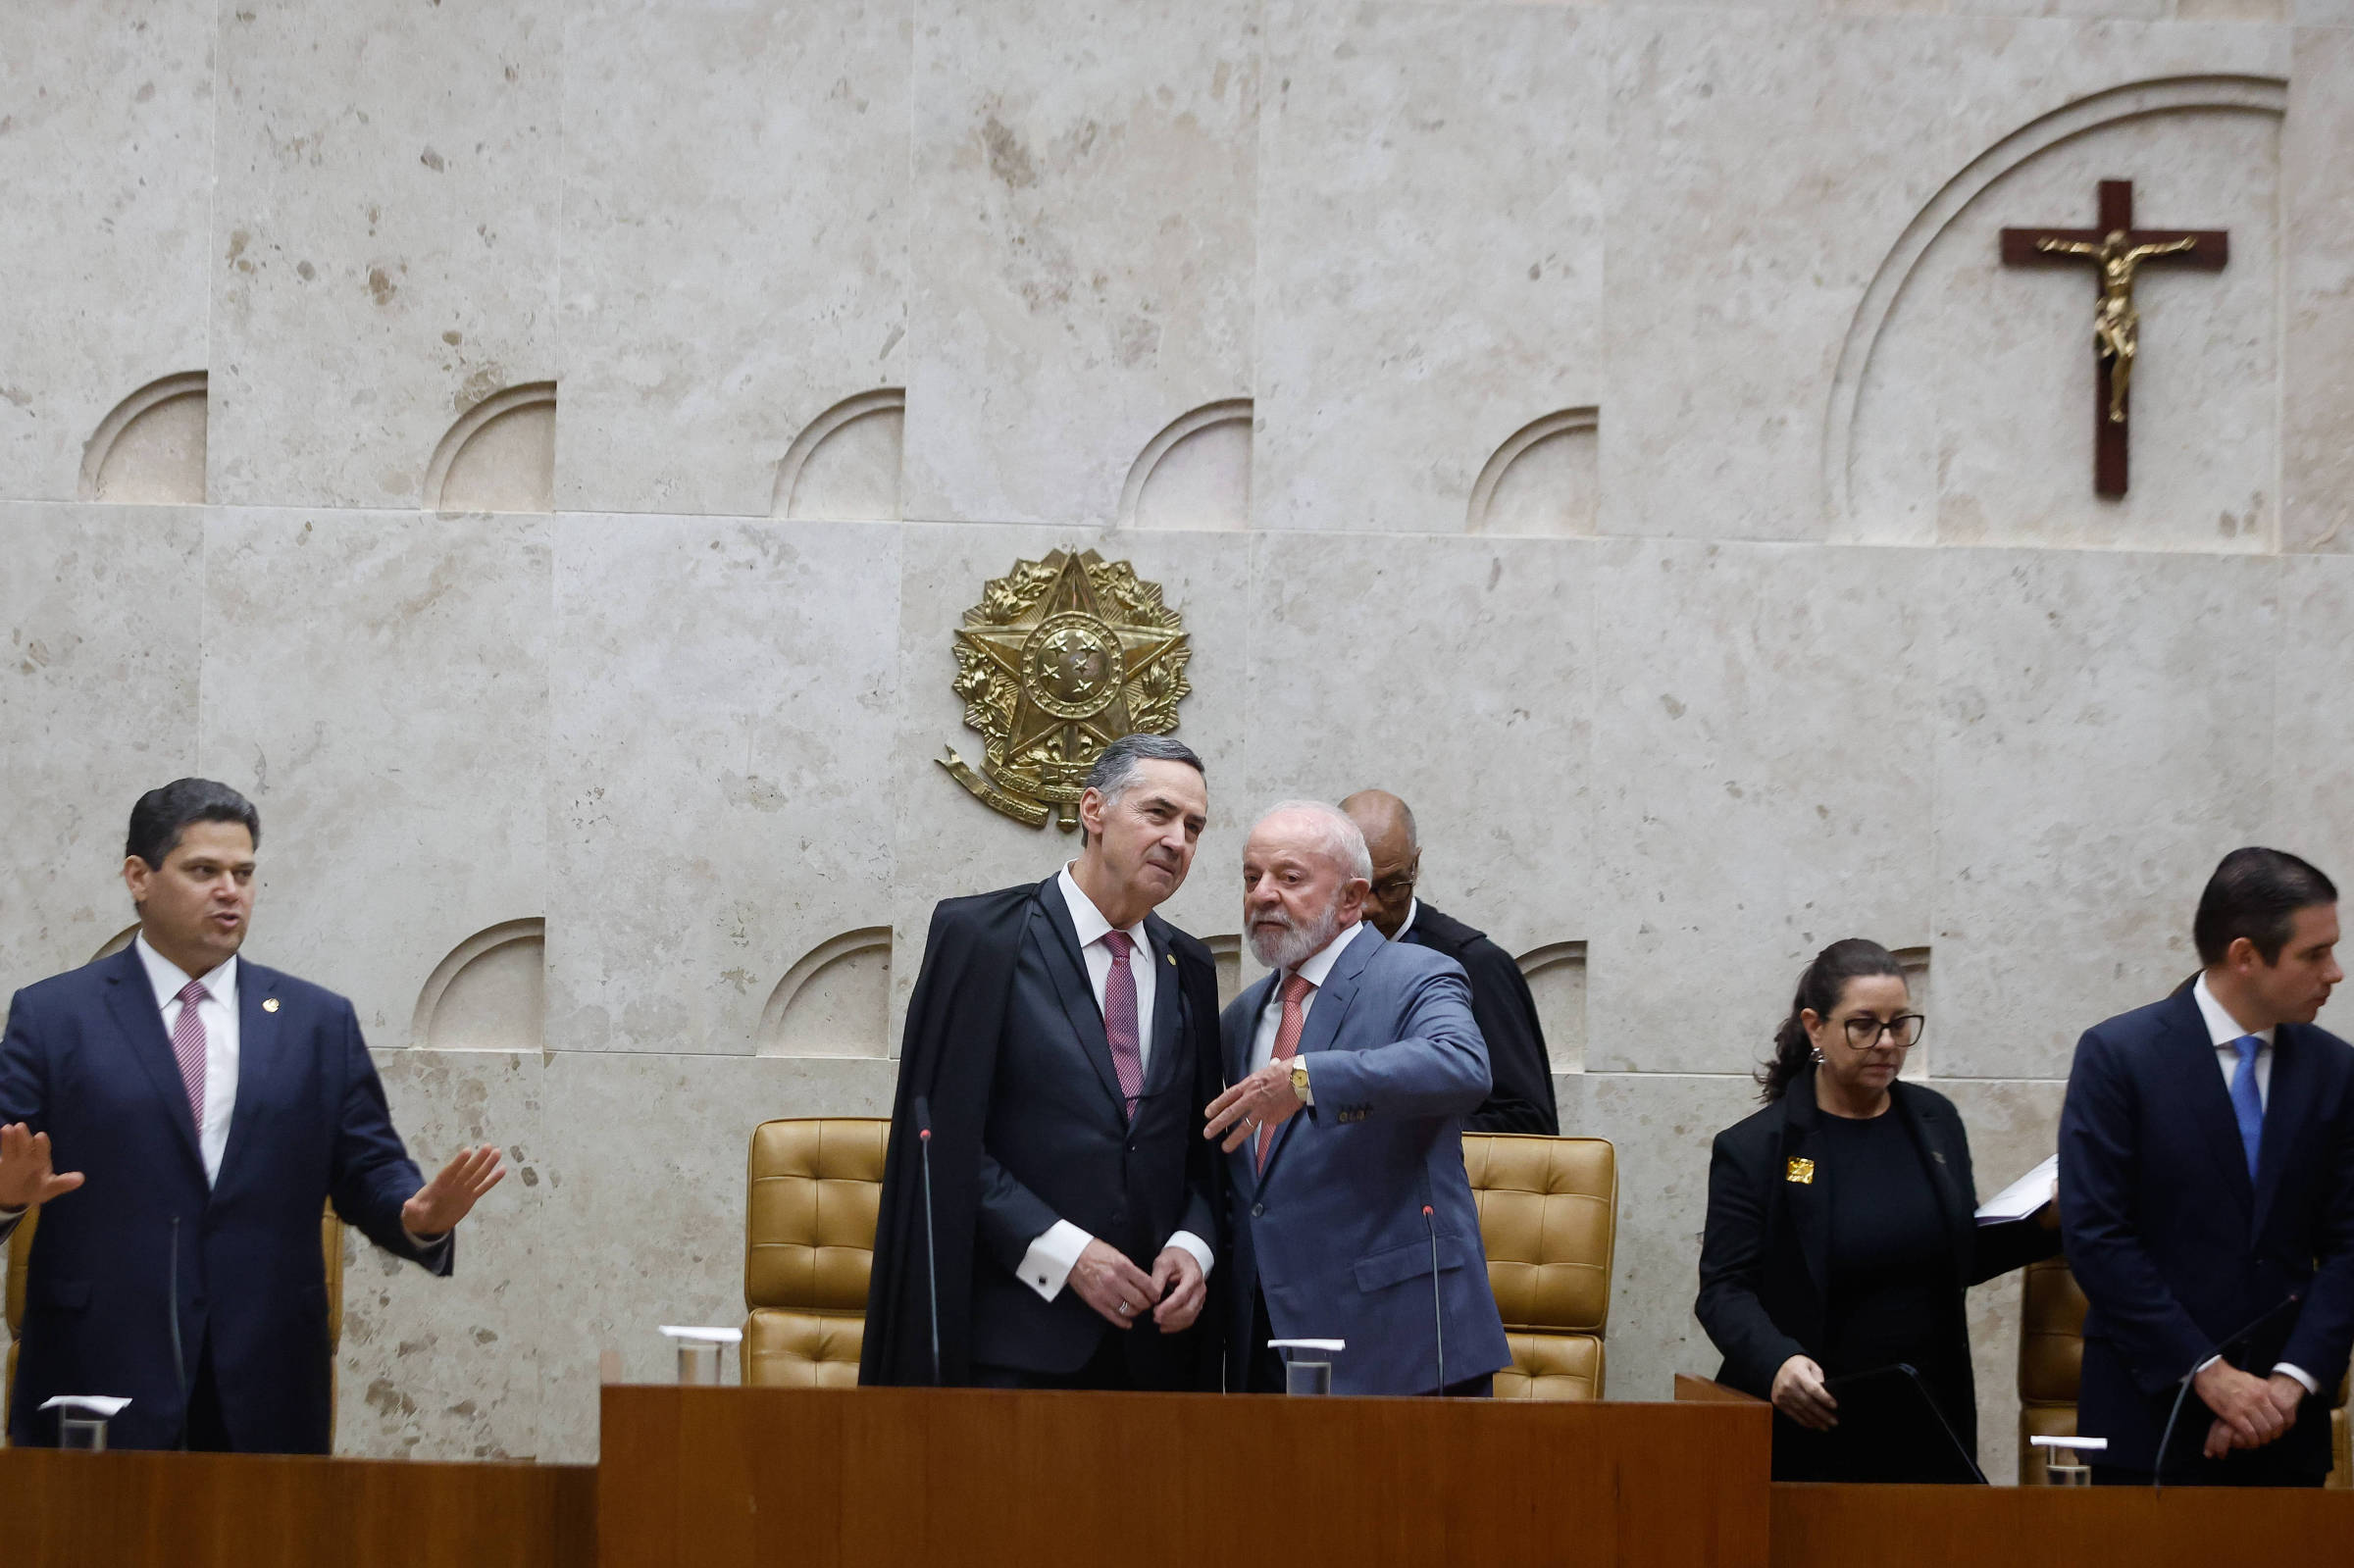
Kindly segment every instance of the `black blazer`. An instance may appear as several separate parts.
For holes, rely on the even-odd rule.
[[[2061,1123],[2062,1217],[2070,1264],[2088,1300],[2079,1411],[2080,1430],[2110,1438],[2107,1462],[2125,1469],[2154,1469],[2162,1429],[2185,1375],[2213,1353],[2263,1376],[2281,1360],[2305,1369],[2332,1396],[2354,1344],[2354,1048],[2319,1028],[2285,1024],[2277,1031],[2257,1180],[2251,1184],[2226,1086],[2196,1000],[2187,990],[2093,1027],[2076,1046]],[[2328,1422],[2310,1400],[2289,1433],[2265,1448],[2234,1455],[2227,1463],[2276,1471],[2281,1480],[2315,1480],[2330,1467]],[[2194,1393],[2184,1403],[2169,1467],[2195,1456],[2213,1418]],[[2242,1343],[2223,1342],[2294,1292],[2303,1298]]]
[[[1458,960],[1469,979],[1474,1019],[1489,1047],[1492,1087],[1488,1098],[1464,1123],[1466,1132],[1560,1135],[1559,1119],[1549,1058],[1533,997],[1516,962],[1485,934],[1423,903],[1417,903],[1413,923],[1400,939],[1424,946]]]
[[[1793,1354],[1820,1359],[1826,1339],[1830,1198],[1838,1174],[1823,1164],[1813,1068],[1791,1081],[1783,1097],[1717,1136],[1714,1142],[1696,1315],[1725,1359],[1716,1380],[1765,1398],[1780,1366]],[[1891,1114],[1900,1118],[1931,1173],[1952,1257],[1951,1290],[1933,1328],[1961,1384],[1945,1416],[1974,1453],[1976,1415],[1964,1307],[1967,1288],[2058,1250],[2058,1236],[2031,1223],[1979,1227],[1973,1222],[1976,1201],[1967,1134],[1954,1104],[1932,1089],[1901,1081],[1891,1085]],[[1795,1162],[1815,1161],[1809,1182],[1791,1180]]]
[[[1110,1327],[1068,1287],[1049,1303],[1015,1275],[1031,1242],[1060,1219],[1078,1225],[1148,1271],[1172,1234],[1184,1229],[1219,1248],[1216,1147],[1200,1136],[1206,1100],[1201,1092],[1203,1071],[1216,1072],[1217,1018],[1193,1016],[1173,949],[1183,937],[1155,914],[1145,921],[1156,974],[1151,1050],[1136,1118],[1130,1123],[1072,920],[1054,878],[1047,880],[1030,905],[1015,964],[982,1139],[972,1303],[972,1357],[976,1361],[1047,1373],[1074,1373],[1095,1353]],[[1147,1320],[1128,1332],[1130,1368],[1141,1387],[1191,1388],[1195,1345],[1192,1336],[1165,1336]]]

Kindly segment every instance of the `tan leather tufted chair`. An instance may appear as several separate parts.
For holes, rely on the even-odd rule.
[[[749,1145],[745,1276],[746,1320],[742,1376],[746,1385],[844,1388],[855,1386],[863,1339],[864,1315],[890,1124],[887,1119],[828,1118],[768,1121],[754,1130]]]
[[[10,1338],[5,1366],[5,1381],[0,1381],[0,1443],[5,1443],[8,1401],[12,1395],[18,1352],[18,1338],[24,1320],[30,1249],[39,1215],[37,1207],[28,1213],[9,1239],[4,1315]],[[334,1353],[339,1345],[342,1321],[343,1227],[330,1206],[323,1208],[321,1236],[328,1309],[328,1329],[330,1352],[331,1433],[335,1392]]]
[[[2030,1445],[2032,1436],[2073,1436],[2077,1432],[2076,1411],[2082,1357],[2082,1327],[2088,1304],[2063,1258],[2054,1257],[2029,1264],[2024,1271],[2019,1379],[2021,1403],[2019,1472],[2021,1485],[2043,1485],[2047,1482],[2046,1451]],[[2349,1463],[2348,1378],[2341,1377],[2331,1417],[2336,1463],[2326,1484],[2332,1489],[2354,1489],[2354,1463]]]
[[[1604,1340],[1611,1298],[1616,1192],[1614,1148],[1604,1138],[1467,1134],[1463,1138],[1465,1163],[1477,1204],[1491,1282],[1514,1361],[1494,1378],[1498,1398],[1600,1399],[1605,1386]]]

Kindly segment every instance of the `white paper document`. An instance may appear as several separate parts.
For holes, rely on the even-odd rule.
[[[2058,1159],[2056,1154],[2043,1161],[1979,1207],[1975,1215],[1978,1225],[2008,1223],[2027,1218],[2056,1198]]]

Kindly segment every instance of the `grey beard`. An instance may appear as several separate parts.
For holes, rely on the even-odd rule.
[[[1337,903],[1328,906],[1312,923],[1305,926],[1290,923],[1280,935],[1266,936],[1254,926],[1250,938],[1253,953],[1259,963],[1272,970],[1291,971],[1330,943],[1340,931]]]

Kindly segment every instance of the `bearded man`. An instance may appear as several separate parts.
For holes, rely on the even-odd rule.
[[[1269,1339],[1343,1339],[1347,1347],[1333,1358],[1333,1391],[1344,1393],[1486,1395],[1510,1355],[1489,1283],[1478,1218],[1461,1152],[1462,1122],[1490,1093],[1490,1069],[1462,966],[1431,949],[1388,941],[1363,919],[1371,868],[1363,835],[1346,814],[1322,802],[1285,802],[1254,826],[1244,854],[1245,923],[1254,955],[1273,971],[1228,1007],[1221,1021],[1228,1088],[1209,1104],[1205,1137],[1222,1139],[1232,1193],[1229,1387],[1279,1392],[1285,1377]]]
[[[907,1015],[862,1345],[861,1383],[1098,1390],[1216,1389],[1223,1318],[1204,1313],[1220,1232],[1221,1169],[1197,1129],[1218,1080],[1214,961],[1204,945],[1151,912],[1182,885],[1207,816],[1202,762],[1177,740],[1137,733],[1112,742],[1096,762],[1078,806],[1085,836],[1078,857],[1046,881],[939,904]]]

